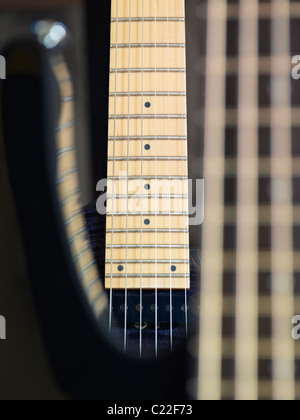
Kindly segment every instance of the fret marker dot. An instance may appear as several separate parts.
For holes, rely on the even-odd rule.
[[[144,186],[145,190],[150,190],[150,188],[151,188],[149,184],[147,184]]]
[[[173,265],[172,267],[171,265],[171,270],[172,272],[176,272],[177,268],[177,267]]]
[[[144,225],[148,225],[146,226],[150,225],[150,220],[149,219],[145,219],[144,223],[146,224]]]
[[[121,272],[124,270],[124,266],[120,265],[119,267],[118,265],[118,271]]]
[[[146,151],[150,150],[150,145],[148,144],[146,144],[144,148],[146,149],[144,150],[148,150]]]
[[[151,103],[150,102],[146,102],[145,105],[146,108],[150,108],[151,107]]]

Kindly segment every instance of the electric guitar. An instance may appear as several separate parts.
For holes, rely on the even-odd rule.
[[[63,23],[44,20],[34,21],[31,26],[32,39],[13,45],[7,52],[8,77],[3,86],[3,126],[11,179],[18,207],[32,283],[40,321],[54,370],[62,388],[74,398],[119,399],[138,399],[185,398],[185,379],[188,360],[186,354],[187,339],[196,332],[198,313],[199,256],[196,250],[189,250],[188,156],[186,93],[185,5],[183,0],[161,2],[112,0],[111,29],[107,159],[107,181],[98,183],[97,190],[107,189],[96,202],[84,208],[80,196],[75,138],[74,104],[75,95],[67,49],[69,32]],[[19,143],[23,132],[30,133],[30,147]],[[25,191],[18,188],[20,172],[26,187]],[[140,386],[141,378],[147,378],[144,386]],[[32,163],[37,156],[39,169]],[[19,122],[13,123],[12,112]],[[28,204],[22,209],[23,200]]]
[[[121,399],[176,399],[180,398],[213,399],[299,399],[299,345],[295,316],[299,314],[299,143],[298,132],[299,82],[291,77],[293,56],[298,55],[300,5],[298,1],[216,0],[186,2],[188,40],[197,28],[202,35],[195,67],[198,77],[188,68],[188,81],[193,80],[201,106],[195,114],[199,131],[192,140],[203,153],[203,162],[190,151],[195,149],[191,143],[187,154],[184,15],[184,1],[113,0],[112,4],[109,85],[107,188],[96,203],[83,209],[78,199],[78,184],[75,167],[73,124],[73,89],[63,47],[66,34],[60,24],[46,22],[33,30],[43,48],[34,43],[27,50],[39,65],[26,95],[19,95],[17,103],[6,96],[4,119],[8,159],[25,238],[33,288],[44,337],[56,376],[62,388],[74,398]],[[205,218],[200,233],[187,223],[187,167],[195,168],[195,160],[205,180]],[[163,177],[175,179],[172,195],[163,182],[159,194],[156,180]],[[149,210],[148,203],[160,201],[164,215]],[[31,151],[21,139],[23,131],[31,133]],[[40,157],[38,175],[36,166],[28,165],[36,152]],[[26,190],[18,190],[20,168]],[[7,117],[15,113],[23,123],[18,125]],[[200,240],[197,247],[189,244],[196,233]],[[46,42],[58,43],[44,52]],[[132,198],[139,211],[131,212]],[[105,201],[107,206],[106,214],[100,216]],[[171,215],[179,201],[182,207]],[[176,188],[183,183],[179,198]],[[172,12],[163,14],[168,4]],[[47,38],[52,30],[56,39]],[[16,138],[20,153],[16,156]]]

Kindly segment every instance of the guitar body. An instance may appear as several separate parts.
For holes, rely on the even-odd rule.
[[[63,227],[59,215],[59,208],[55,194],[55,175],[56,165],[54,145],[54,134],[60,107],[58,87],[44,52],[36,41],[16,43],[7,51],[8,74],[2,91],[3,127],[9,172],[19,217],[30,280],[39,322],[56,381],[65,393],[75,399],[182,399],[186,397],[185,383],[187,368],[186,344],[183,340],[172,354],[157,360],[141,361],[123,355],[113,346],[101,331],[89,311],[78,286],[62,233]],[[104,260],[103,248],[105,223],[92,204],[85,209],[87,224],[100,271]]]

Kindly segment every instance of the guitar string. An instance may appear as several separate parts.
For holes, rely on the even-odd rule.
[[[184,309],[185,315],[185,320],[186,338],[188,338],[188,308],[187,285],[187,268],[186,263],[184,263],[185,285],[185,305]],[[186,43],[185,26],[185,2],[183,2],[183,15],[184,19],[183,30],[183,38]],[[184,125],[182,125],[181,129],[181,133],[182,137],[185,133],[187,138],[187,131],[186,133],[183,132],[188,129],[187,128],[187,121],[185,121]],[[184,229],[188,229],[189,227],[189,218],[188,216],[184,216],[185,224]],[[186,251],[186,244],[187,246],[189,244],[189,240],[187,245],[186,241],[186,233],[184,233],[184,241],[185,253]],[[187,115],[187,98],[184,99],[185,103],[185,110],[184,114]],[[184,57],[184,67],[186,70],[186,50],[185,48]],[[188,156],[188,152],[187,145],[188,147],[188,142],[186,139],[186,148],[185,148],[187,156]],[[185,91],[187,91],[186,80],[186,72],[185,75]],[[188,188],[188,184],[187,181],[182,181],[185,182],[185,187],[182,188]],[[189,247],[188,249],[188,258],[183,258],[188,261],[189,261]],[[188,194],[188,191],[183,190],[183,194]],[[183,208],[183,211],[186,212],[186,208]]]
[[[117,77],[118,73],[117,69],[118,63],[118,38],[119,6],[119,0],[117,0],[116,21],[116,35],[115,62],[116,60],[115,67],[115,86],[114,109],[114,130],[113,153],[113,176],[112,189],[113,187],[112,196],[112,221],[111,244],[111,268],[110,291],[109,316],[109,329],[111,333],[112,327],[112,317],[113,303],[112,305],[113,299],[113,289],[112,285],[113,281],[113,266],[114,244],[114,206],[115,184],[115,164],[116,142],[116,130],[117,120],[116,115],[117,107],[116,109],[117,103]]]
[[[131,15],[132,11],[131,9],[132,5],[130,0],[129,5],[129,39],[128,64],[129,68],[128,75],[128,130],[127,153],[127,182],[126,180],[127,188],[127,194],[126,225],[126,266],[125,289],[125,300],[124,323],[124,350],[126,353],[127,347],[127,333],[128,311],[128,237],[129,229],[128,225],[129,217],[129,165],[130,141],[130,102],[131,82],[130,77],[131,79],[131,67],[130,69],[131,63],[131,20],[132,16]]]
[[[140,184],[141,191],[141,195],[143,191],[143,164],[144,142],[144,130],[143,126],[144,118],[143,120],[144,112],[144,0],[142,0],[142,60],[141,67],[142,65],[141,84],[142,97],[141,102],[142,113],[141,126],[141,186]],[[143,318],[143,284],[142,282],[143,276],[143,223],[144,225],[143,218],[143,198],[141,198],[141,247],[140,252],[141,264],[140,271],[141,269],[140,286],[140,334],[139,332],[140,340],[140,359],[142,356],[142,345],[143,341],[142,338],[143,330],[142,326]]]
[[[169,153],[169,195],[170,193],[169,202],[169,229],[170,251],[170,268],[169,266],[170,274],[170,300],[169,304],[170,308],[170,343],[171,353],[173,350],[173,305],[172,282],[172,273],[171,269],[172,263],[172,227],[171,204],[171,165],[170,152]],[[170,43],[169,44],[168,49],[168,116],[170,115]],[[169,43],[169,0],[167,2],[167,38]],[[168,117],[168,121],[169,143],[169,150],[171,152],[170,129],[170,118]]]
[[[155,258],[155,356],[158,357],[158,251],[157,242],[158,238],[157,225],[157,215],[158,211],[157,206],[157,198],[155,198]],[[157,186],[157,46],[156,48],[157,40],[157,3],[155,0],[155,105],[154,103],[155,111],[155,186]]]

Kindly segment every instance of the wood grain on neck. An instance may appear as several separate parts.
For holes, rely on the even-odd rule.
[[[112,0],[109,116],[107,229],[106,272],[106,287],[114,289],[126,288],[133,289],[139,288],[182,289],[189,288],[189,254],[188,213],[186,98],[184,0],[152,1],[126,0],[122,1]]]

